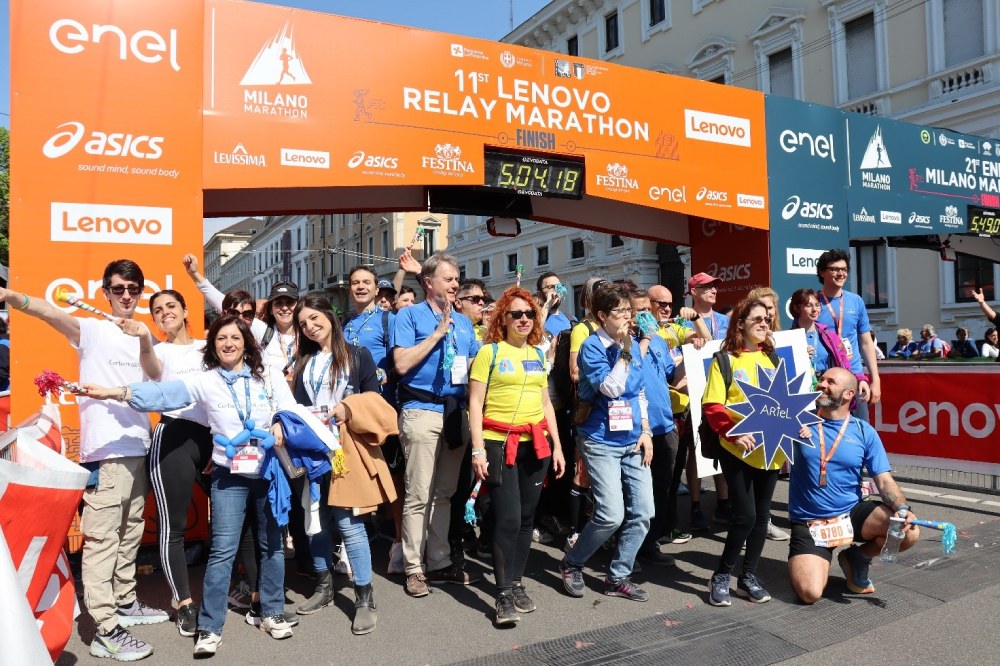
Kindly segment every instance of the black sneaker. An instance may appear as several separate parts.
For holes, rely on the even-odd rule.
[[[559,567],[564,587],[567,593],[572,596],[578,598],[582,597],[586,588],[583,577],[582,567],[578,567],[568,564],[564,558],[560,563]]]
[[[668,567],[675,566],[675,558],[669,554],[663,553],[658,547],[654,547],[647,550],[640,550],[638,557],[642,562],[659,567]]]
[[[496,600],[496,617],[495,621],[497,625],[515,624],[521,620],[516,608],[513,595],[509,592],[504,592],[499,595]]]
[[[190,637],[194,636],[197,630],[198,610],[194,603],[189,603],[180,607],[176,613],[176,624],[178,631],[181,636]]]
[[[605,595],[621,597],[637,601],[644,602],[649,599],[649,593],[638,586],[627,577],[617,579],[607,578],[605,581]]]
[[[527,594],[523,584],[519,583],[514,583],[511,592],[513,597],[516,610],[521,613],[529,613],[536,610],[536,604]]]
[[[690,520],[690,529],[693,531],[708,531],[712,528],[701,511],[700,507],[695,507],[691,509]]]
[[[550,515],[540,519],[540,525],[553,535],[565,537],[572,533],[573,529],[568,525],[563,523],[557,516]]]
[[[771,596],[762,586],[754,574],[750,573],[745,573],[739,578],[736,592],[738,596],[746,598],[750,601],[756,603],[764,603],[771,600]]]

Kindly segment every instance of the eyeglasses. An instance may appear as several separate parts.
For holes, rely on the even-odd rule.
[[[706,291],[718,290],[718,289],[717,285],[713,284],[709,285],[705,285],[699,286],[694,287],[694,289],[698,289]]]
[[[235,308],[231,308],[226,311],[227,316],[228,315],[240,317],[247,321],[253,321],[255,315],[255,311],[253,309],[241,310]]]
[[[460,298],[457,300],[470,302],[478,305],[484,303],[485,299],[483,296],[477,295],[469,296],[458,297]]]
[[[667,301],[651,300],[650,302],[651,304],[664,309],[672,308],[672,301]]]
[[[609,311],[611,314],[620,315],[630,315],[633,313],[633,309],[630,307],[618,307],[620,308],[615,308]]]
[[[846,267],[828,267],[826,270],[831,273],[836,274],[843,274],[845,275],[849,273],[849,269]]]
[[[108,291],[114,295],[119,296],[123,295],[127,289],[129,295],[134,296],[139,295],[143,289],[137,285],[131,284],[133,285],[116,285],[108,287]]]
[[[747,317],[743,320],[749,322],[754,325],[758,325],[764,323],[769,325],[773,322],[773,318],[769,316],[758,316],[754,317]]]
[[[533,310],[511,310],[506,314],[515,320],[518,320],[525,317],[530,320],[534,320],[536,317],[536,312]]]

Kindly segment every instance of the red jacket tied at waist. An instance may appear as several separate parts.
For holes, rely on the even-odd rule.
[[[483,428],[500,432],[507,432],[505,464],[512,467],[515,463],[521,434],[531,434],[535,453],[538,458],[542,459],[551,456],[551,450],[545,432],[547,428],[547,421],[543,418],[540,422],[532,424],[514,425],[483,417]]]

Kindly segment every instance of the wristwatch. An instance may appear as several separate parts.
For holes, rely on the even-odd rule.
[[[628,364],[630,364],[632,359],[632,355],[630,351],[622,350],[620,353],[620,358],[624,360]]]
[[[697,320],[700,319],[700,315],[697,313],[696,313],[688,319],[690,320],[688,321],[692,321],[692,322]]]

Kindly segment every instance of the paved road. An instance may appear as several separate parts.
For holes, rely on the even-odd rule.
[[[759,574],[775,599],[762,607],[740,601],[726,609],[711,608],[706,601],[706,581],[722,547],[724,531],[702,536],[685,545],[663,548],[677,557],[677,568],[647,569],[635,577],[652,593],[648,603],[605,597],[599,591],[606,554],[595,556],[587,576],[590,589],[583,599],[571,599],[562,592],[556,566],[562,551],[536,544],[528,565],[526,586],[540,608],[514,628],[498,630],[492,626],[493,605],[491,577],[471,587],[443,586],[421,600],[406,597],[399,578],[376,574],[375,587],[379,613],[378,630],[367,637],[353,637],[349,630],[354,597],[345,577],[338,577],[337,605],[304,619],[291,640],[274,641],[231,612],[215,664],[275,664],[285,660],[314,664],[372,663],[385,664],[443,664],[471,660],[481,663],[772,663],[791,657],[796,664],[843,663],[999,663],[1000,650],[992,640],[1000,604],[1000,504],[997,497],[912,485],[916,491],[908,495],[918,516],[954,523],[960,531],[957,555],[941,559],[938,533],[925,530],[921,545],[895,566],[874,565],[871,572],[878,591],[870,597],[847,596],[836,565],[825,598],[811,608],[796,604],[785,577],[787,543],[768,542]],[[148,663],[174,663],[191,660],[192,641],[179,637],[170,623],[134,630],[156,648]],[[83,617],[59,664],[100,663],[86,651],[94,626]],[[170,596],[159,572],[140,580],[142,600],[165,607]],[[288,598],[297,605],[311,590],[309,581],[290,574]],[[775,495],[774,514],[778,525],[786,525],[787,483],[781,482]],[[385,571],[388,543],[378,541],[374,555],[376,571]],[[472,561],[470,569],[489,573],[489,562]],[[712,509],[712,493],[703,500],[705,509]],[[684,498],[680,515],[688,514]]]

